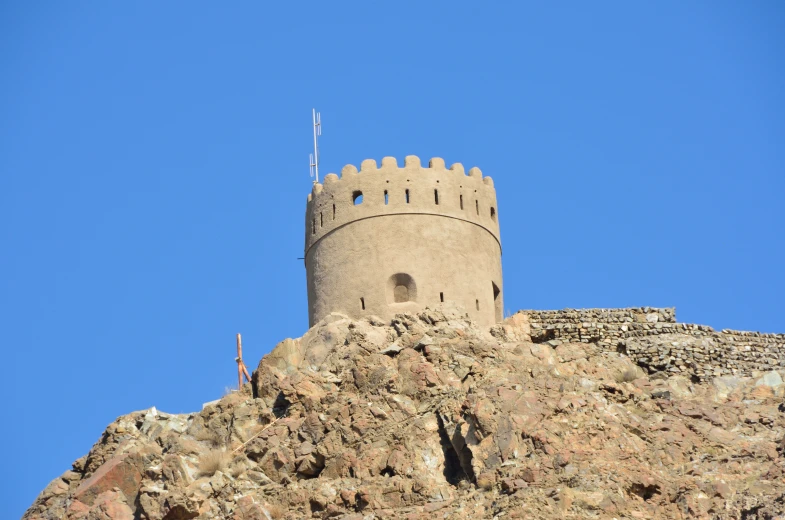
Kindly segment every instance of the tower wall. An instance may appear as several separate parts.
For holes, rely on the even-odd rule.
[[[352,165],[343,168],[340,180],[336,174],[325,175],[324,184],[315,184],[308,200],[306,215],[305,260],[308,286],[309,320],[312,325],[331,312],[340,312],[356,318],[368,315],[389,319],[399,312],[414,311],[443,301],[459,303],[478,324],[489,325],[502,320],[503,300],[498,211],[492,179],[473,167],[467,176],[461,164],[454,164],[448,170],[442,159],[432,159],[426,169],[417,157],[408,156],[403,167],[399,167],[395,158],[385,157],[380,168],[374,160],[363,161],[360,172]]]

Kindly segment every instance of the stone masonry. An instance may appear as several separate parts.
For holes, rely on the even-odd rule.
[[[547,342],[553,346],[569,342],[596,343],[606,350],[623,352],[640,365],[652,372],[684,373],[702,381],[721,376],[747,376],[755,372],[764,372],[785,367],[785,334],[771,334],[724,329],[719,332],[708,326],[676,322],[675,308],[658,308],[642,307],[615,309],[570,309],[545,311],[533,310],[519,311],[529,318],[532,341],[536,343]]]

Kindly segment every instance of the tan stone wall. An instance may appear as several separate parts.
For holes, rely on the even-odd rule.
[[[394,158],[384,158],[379,168],[373,160],[363,161],[360,172],[350,165],[343,168],[341,178],[334,174],[325,175],[324,184],[315,184],[308,200],[306,215],[305,260],[308,286],[309,320],[312,325],[331,312],[340,312],[356,318],[367,315],[390,319],[397,313],[417,310],[442,300],[459,304],[480,324],[489,325],[501,320],[503,305],[500,240],[495,191],[490,177],[483,177],[479,169],[473,167],[467,176],[459,163],[446,168],[443,159],[432,159],[425,169],[417,157],[409,156],[401,169]],[[356,205],[353,199],[362,194],[362,203]],[[500,291],[494,298],[494,284]]]
[[[622,351],[639,363],[656,369],[674,373],[686,373],[700,380],[729,375],[749,375],[755,371],[764,372],[785,367],[785,334],[769,334],[754,332],[744,332],[725,329],[719,332],[708,326],[676,322],[674,308],[661,309],[644,307],[619,309],[567,309],[556,311],[521,310],[530,320],[532,342],[593,342],[608,350]]]

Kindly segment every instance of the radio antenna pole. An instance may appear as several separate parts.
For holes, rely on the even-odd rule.
[[[314,109],[312,110],[313,124],[314,148],[313,154],[310,154],[310,176],[315,178],[314,182],[319,183],[319,175],[318,168],[319,164],[318,149],[318,138],[321,134],[321,126],[320,113]]]

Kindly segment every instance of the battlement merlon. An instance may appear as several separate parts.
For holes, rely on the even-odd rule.
[[[334,173],[326,174],[323,184],[314,183],[312,191],[307,197],[305,246],[306,256],[310,247],[331,231],[355,221],[375,217],[405,214],[422,214],[454,218],[474,224],[488,231],[496,240],[501,251],[498,216],[498,209],[493,181],[489,176],[483,177],[481,170],[475,167],[471,168],[467,175],[462,164],[456,163],[447,168],[442,158],[431,158],[428,167],[423,167],[418,156],[406,156],[403,167],[399,167],[395,157],[383,157],[380,167],[373,158],[362,161],[360,171],[353,165],[347,165],[342,169],[340,178]]]

